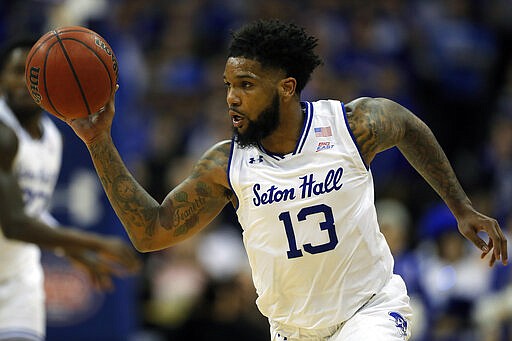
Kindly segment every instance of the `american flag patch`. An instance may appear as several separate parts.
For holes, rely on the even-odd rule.
[[[330,126],[326,127],[324,127],[314,128],[315,134],[318,137],[327,137],[332,136],[332,131]]]

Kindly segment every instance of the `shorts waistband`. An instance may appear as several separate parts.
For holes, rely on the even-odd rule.
[[[302,340],[314,341],[319,340],[324,340],[329,337],[336,333],[340,328],[342,328],[346,321],[340,323],[326,328],[316,329],[310,329],[295,327],[290,326],[281,324],[273,320],[269,319],[269,322],[271,327],[271,331],[287,338],[291,340],[297,339]],[[373,294],[353,315],[365,308],[376,295],[377,294]]]

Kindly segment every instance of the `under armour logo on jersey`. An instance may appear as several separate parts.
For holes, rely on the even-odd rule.
[[[262,155],[258,155],[258,158],[250,157],[249,162],[250,164],[259,163],[263,162],[263,157]]]
[[[405,337],[407,336],[407,328],[408,324],[406,320],[400,313],[396,312],[389,312],[388,314],[394,319],[395,325],[399,330],[400,336]]]

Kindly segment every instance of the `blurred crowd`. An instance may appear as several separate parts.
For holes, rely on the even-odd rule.
[[[114,49],[121,69],[113,135],[120,152],[137,179],[159,200],[190,171],[193,162],[210,146],[221,139],[230,138],[231,130],[226,108],[222,76],[230,32],[246,22],[260,18],[278,18],[295,22],[319,38],[318,51],[324,61],[303,93],[303,99],[335,98],[347,102],[359,96],[373,96],[393,99],[410,109],[431,127],[448,156],[463,186],[478,210],[497,218],[509,237],[512,227],[512,2],[507,0],[240,0],[18,0],[0,2],[0,41],[19,32],[36,32],[40,35],[55,27],[73,25],[87,26],[102,35]],[[511,269],[500,265],[489,268],[476,249],[458,234],[455,219],[424,180],[412,168],[395,148],[378,155],[372,166],[380,224],[396,259],[395,270],[405,278],[415,310],[413,340],[466,341],[512,341],[512,292]],[[241,232],[232,208],[227,207],[221,216],[197,237],[170,249],[144,255],[145,265],[140,287],[140,332],[134,339],[148,341],[173,340],[268,340],[268,324],[254,306],[255,294],[241,240]]]

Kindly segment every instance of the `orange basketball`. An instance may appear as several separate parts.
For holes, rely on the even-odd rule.
[[[28,55],[25,70],[26,84],[31,95],[35,102],[48,112],[62,119],[86,117],[99,111],[107,102],[111,95],[115,90],[118,74],[118,67],[117,60],[111,47],[102,37],[93,31],[84,27],[76,26],[69,26],[56,29],[44,34],[34,45]]]

